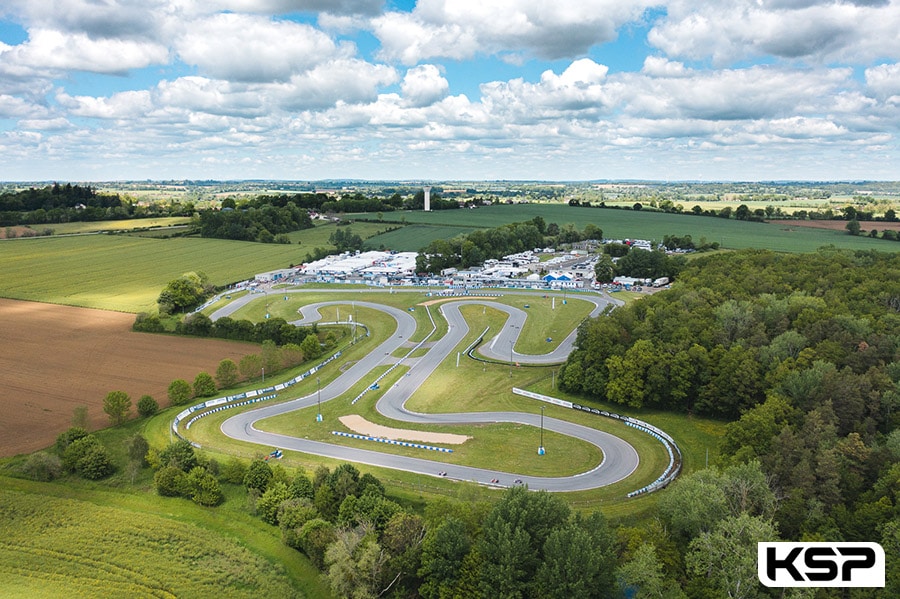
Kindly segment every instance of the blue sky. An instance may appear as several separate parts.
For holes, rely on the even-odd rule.
[[[468,180],[490,179],[813,180],[900,179],[900,0],[490,0],[54,0],[2,0],[0,8],[0,181],[259,178],[312,180],[330,178]]]

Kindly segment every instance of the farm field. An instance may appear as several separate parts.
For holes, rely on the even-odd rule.
[[[800,221],[790,220],[773,220],[769,223],[786,227],[804,227],[837,231],[846,231],[847,221],[817,220]],[[874,229],[879,231],[888,230],[900,231],[900,222],[866,221],[859,221],[861,231],[868,231]]]
[[[189,271],[203,271],[214,284],[222,285],[252,278],[255,274],[299,263],[305,250],[295,245],[261,244],[233,241],[189,238],[153,239],[125,236],[94,235],[81,237],[39,238],[4,242],[0,249],[0,259],[3,265],[3,277],[0,281],[0,297],[37,301],[135,313],[154,310],[157,297],[168,282]]]
[[[92,427],[97,428],[108,425],[108,418],[102,411],[103,398],[112,390],[124,390],[131,396],[133,406],[143,394],[149,394],[162,405],[167,404],[166,391],[171,380],[182,378],[191,381],[201,370],[213,374],[221,359],[231,358],[237,361],[244,355],[260,351],[257,345],[229,341],[186,338],[131,332],[134,317],[129,314],[0,299],[0,328],[4,333],[4,342],[0,351],[0,372],[4,373],[4,391],[0,396],[0,457],[42,449],[52,444],[57,434],[69,428],[75,407],[86,406]]]
[[[828,231],[803,228],[789,228],[771,224],[655,212],[574,207],[546,204],[518,204],[489,206],[471,210],[390,213],[391,220],[405,219],[410,224],[439,226],[445,228],[449,225],[462,227],[485,228],[496,227],[507,223],[526,221],[540,215],[547,223],[572,224],[581,230],[588,222],[600,226],[606,238],[640,238],[661,240],[666,235],[690,235],[698,242],[703,236],[709,241],[716,241],[728,249],[759,248],[783,252],[811,252],[824,245],[834,245],[839,248],[893,250],[891,242],[851,236],[844,231]],[[423,231],[405,245],[392,248],[404,251],[417,251],[424,246],[412,247],[429,238]],[[370,245],[376,246],[382,243],[380,235],[367,240]],[[445,234],[435,232],[435,240]],[[404,243],[401,236],[396,243]],[[353,215],[360,218],[364,215]]]

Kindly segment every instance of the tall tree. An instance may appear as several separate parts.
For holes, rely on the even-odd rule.
[[[112,424],[116,425],[126,420],[130,412],[132,403],[129,395],[123,391],[113,391],[108,393],[104,399],[104,411],[109,417]]]

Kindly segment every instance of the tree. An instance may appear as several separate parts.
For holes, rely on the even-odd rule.
[[[113,391],[108,393],[104,400],[104,411],[109,417],[112,424],[116,425],[121,423],[126,420],[130,412],[132,403],[129,395],[123,391]]]
[[[243,461],[233,456],[224,466],[221,471],[222,480],[228,483],[235,484],[243,484],[244,478],[246,476],[247,468]]]
[[[61,457],[68,447],[77,440],[85,437],[89,434],[85,428],[73,426],[57,436],[55,446],[57,452]]]
[[[262,357],[258,354],[249,354],[242,357],[239,363],[239,369],[242,377],[249,380],[260,376],[262,368]]]
[[[195,397],[209,397],[215,395],[216,391],[216,386],[215,382],[210,374],[206,372],[200,372],[195,377],[193,385],[193,393]]]
[[[76,463],[76,471],[84,477],[94,481],[105,477],[111,474],[115,469],[108,451],[102,444],[97,443],[89,448]]]
[[[249,489],[256,489],[260,494],[265,493],[273,475],[272,470],[268,463],[261,459],[254,459],[249,466],[243,481],[245,486]]]
[[[192,468],[183,481],[183,493],[189,496],[194,502],[204,506],[214,506],[218,505],[223,501],[224,497],[217,480],[209,471],[202,467],[197,466]]]
[[[615,275],[615,265],[610,256],[606,254],[602,254],[595,263],[594,272],[596,281],[607,282],[612,281]]]
[[[233,387],[237,383],[239,376],[238,366],[232,359],[227,358],[222,360],[221,360],[217,368],[215,378],[219,388],[222,389]]]
[[[735,599],[750,598],[762,596],[757,571],[757,543],[776,541],[778,537],[774,528],[770,521],[746,514],[740,514],[721,521],[713,530],[703,533],[691,542],[685,559],[688,572],[701,581],[701,585],[712,590],[719,596]]]
[[[178,497],[184,494],[185,487],[186,473],[180,469],[174,466],[165,466],[157,471],[154,476],[154,485],[158,494],[162,496],[171,497]]]
[[[262,520],[270,524],[279,525],[278,516],[279,508],[283,502],[289,500],[291,496],[288,488],[283,482],[274,482],[268,486],[264,493],[259,498],[256,505],[258,514]]]
[[[845,227],[850,235],[858,236],[860,233],[861,227],[859,222],[854,218],[849,221]]]
[[[301,549],[307,556],[319,569],[323,569],[325,565],[325,555],[327,547],[335,541],[336,537],[336,533],[334,525],[327,521],[321,518],[313,518],[302,525],[297,534],[298,542]]]
[[[193,446],[187,440],[181,439],[170,444],[160,452],[159,457],[160,463],[164,466],[170,466],[178,468],[184,472],[188,472],[198,465],[198,460]]]
[[[171,405],[183,405],[188,403],[192,397],[192,387],[185,379],[176,379],[169,384],[167,392]]]
[[[141,434],[137,434],[129,439],[127,448],[129,460],[133,462],[137,462],[141,467],[147,464],[147,460],[146,460],[149,449],[149,445],[146,439]]]
[[[662,565],[657,556],[654,545],[647,543],[640,545],[630,560],[623,564],[617,571],[617,577],[627,596],[636,599],[686,599],[685,595],[675,582],[665,578]]]
[[[322,353],[322,349],[317,334],[311,333],[304,338],[304,340],[300,343],[300,348],[304,356],[308,359],[314,359],[319,357]]]
[[[159,408],[158,404],[152,396],[148,395],[143,395],[137,403],[137,408],[138,414],[142,417],[148,417],[156,414]]]

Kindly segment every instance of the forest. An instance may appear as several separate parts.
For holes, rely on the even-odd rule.
[[[657,408],[718,417],[729,421],[720,450],[725,468],[759,468],[757,491],[743,489],[739,496],[749,499],[758,491],[764,492],[765,502],[741,513],[756,518],[785,540],[880,541],[890,555],[900,544],[900,420],[897,408],[900,403],[900,300],[900,255],[867,251],[850,252],[824,248],[815,254],[788,255],[752,250],[695,259],[680,273],[678,286],[585,323],[580,329],[576,348],[562,370],[559,383],[566,391],[635,408]],[[689,546],[715,538],[734,498],[724,492],[719,471],[703,471],[680,480],[661,500],[662,513],[684,511],[693,496],[693,514],[683,523],[669,522],[668,548],[689,561],[675,560],[674,571],[690,567]],[[890,558],[888,576],[896,585],[898,573]]]

